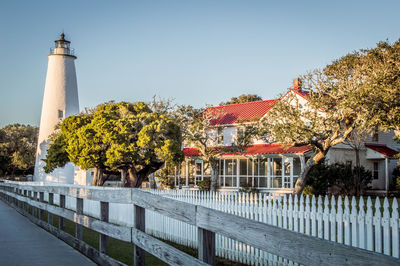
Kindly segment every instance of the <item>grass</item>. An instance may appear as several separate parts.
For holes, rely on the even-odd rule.
[[[128,265],[133,265],[133,244],[109,237],[109,247],[108,254],[110,257]],[[83,226],[83,241],[98,250],[99,242],[99,233]],[[197,258],[198,254],[197,250],[192,248],[180,245],[167,241],[161,240],[164,242],[192,256]],[[161,266],[168,265],[154,256],[146,252],[145,260],[147,265]],[[70,220],[64,219],[65,223],[65,231],[71,235],[75,236],[76,227],[76,223]],[[217,265],[235,266],[246,265],[240,263],[229,261],[229,260],[217,257]],[[53,215],[53,226],[58,227],[59,220],[59,216]],[[48,213],[45,211],[43,214],[42,220],[47,222]]]

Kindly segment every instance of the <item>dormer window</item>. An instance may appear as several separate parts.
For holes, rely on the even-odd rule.
[[[219,145],[223,145],[224,143],[224,128],[221,127],[217,129],[217,142]]]

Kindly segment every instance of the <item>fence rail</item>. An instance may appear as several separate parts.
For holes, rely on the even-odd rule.
[[[267,252],[304,265],[375,265],[379,264],[390,265],[398,265],[400,260],[389,256],[313,237],[284,229],[254,220],[198,205],[135,189],[117,188],[100,188],[77,186],[40,185],[17,183],[0,183],[1,197],[15,206],[32,220],[64,239],[68,238],[63,231],[63,219],[60,219],[60,225],[58,229],[30,214],[26,209],[26,204],[32,206],[35,213],[43,217],[40,213],[45,210],[54,215],[74,221],[77,225],[77,234],[71,241],[83,247],[81,251],[86,251],[91,248],[82,241],[81,227],[84,226],[101,233],[99,251],[93,250],[87,253],[95,253],[101,264],[120,264],[107,256],[107,237],[109,236],[135,244],[134,256],[136,265],[144,265],[144,250],[172,265],[196,265],[215,264],[216,247],[216,233],[257,249]],[[144,232],[148,222],[145,218],[148,211],[197,227],[197,244],[199,251],[199,259],[194,258],[166,244]],[[134,213],[133,226],[111,223],[108,219],[111,204],[126,204],[132,206]],[[100,218],[93,217],[85,213],[85,201],[96,201],[101,213]],[[74,198],[76,203],[75,211],[66,208],[66,197]]]
[[[231,192],[226,193],[197,191],[152,190],[152,193],[179,200],[215,209],[294,231],[311,236],[384,254],[399,258],[399,230],[400,224],[398,203],[395,197],[390,205],[387,198],[381,199],[377,197],[374,203],[369,196],[366,200],[362,197],[356,198],[326,197],[324,199],[304,196],[284,197],[261,194],[251,194]],[[239,243],[230,243],[231,240],[217,235],[217,251],[220,256],[235,260],[236,253],[239,253],[239,261],[251,264],[257,263],[257,252],[248,247],[238,248]],[[152,230],[154,235],[176,242],[182,242],[182,236],[177,236],[174,227],[179,226],[173,221],[164,221],[171,226],[165,229],[156,224]],[[183,232],[185,238],[189,244],[196,243],[193,234]],[[158,220],[155,216],[152,220]]]

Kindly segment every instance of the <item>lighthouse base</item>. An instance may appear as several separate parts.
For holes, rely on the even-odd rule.
[[[53,182],[65,184],[73,184],[74,180],[75,166],[71,163],[67,163],[64,167],[60,168],[56,168],[55,170],[50,173],[45,173],[44,168],[45,164],[46,163],[42,160],[46,158],[48,146],[49,146],[49,142],[42,142],[40,145],[40,150],[36,157],[35,168],[34,172],[33,181],[38,182]]]

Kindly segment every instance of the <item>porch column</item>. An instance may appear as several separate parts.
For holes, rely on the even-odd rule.
[[[240,163],[239,159],[236,159],[236,166],[237,170],[235,171],[237,171],[236,176],[237,182],[237,186],[235,186],[239,188],[240,186],[240,180],[239,175],[240,171],[240,167],[239,163]]]
[[[284,188],[285,186],[285,167],[286,159],[288,158],[282,157],[281,162],[281,188]]]
[[[254,165],[255,167],[254,157],[252,157],[248,160],[252,162],[251,163],[252,171],[251,169],[252,175],[252,183],[253,187],[259,187],[258,182],[257,180],[257,185],[255,181]]]
[[[389,158],[385,156],[385,188],[387,194],[389,190]]]
[[[177,167],[174,167],[174,186],[176,189],[177,185]]]
[[[188,188],[189,184],[189,170],[188,168],[189,164],[187,160],[185,161],[186,163],[185,171],[186,169],[185,173],[186,177],[185,175],[186,179],[186,185]]]
[[[293,174],[294,168],[293,170],[294,166],[293,161],[293,157],[291,157],[289,158],[290,166],[290,188],[293,189]]]
[[[205,180],[204,179],[204,162],[205,161],[201,160],[201,181]],[[218,184],[218,179],[217,182]]]
[[[270,165],[271,163],[271,159],[269,158],[267,158],[267,188],[271,188],[271,173],[270,169],[271,169]]]

